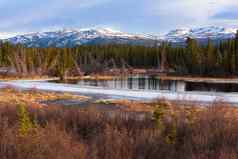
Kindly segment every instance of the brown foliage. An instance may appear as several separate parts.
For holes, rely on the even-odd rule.
[[[51,107],[44,107],[40,109],[28,107],[29,114],[32,121],[36,117],[38,125],[36,129],[24,137],[18,135],[17,115],[14,107],[0,107],[0,153],[1,159],[81,159],[144,159],[175,159],[238,159],[238,115],[232,115],[231,110],[236,109],[232,107],[221,105],[219,103],[215,106],[211,106],[193,114],[195,117],[188,117],[185,111],[180,111],[175,114],[166,113],[162,120],[163,125],[163,129],[158,128],[156,123],[151,117],[146,116],[142,119],[135,114],[131,114],[128,112],[112,112],[108,113],[97,112],[93,110],[81,110],[77,108]],[[172,135],[173,142],[167,142],[167,139]]]

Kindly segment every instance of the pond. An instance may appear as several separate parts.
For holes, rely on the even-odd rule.
[[[108,89],[118,89],[139,90],[146,90],[161,91],[182,92],[190,91],[205,92],[238,92],[238,83],[221,82],[217,83],[213,81],[213,82],[194,81],[188,80],[190,81],[182,80],[163,80],[161,79],[157,76],[131,76],[127,77],[117,77],[111,80],[94,80],[90,79],[78,80],[71,80],[66,82],[72,84],[77,84],[78,86],[87,87],[96,87]],[[54,81],[52,82],[63,83],[60,81]]]

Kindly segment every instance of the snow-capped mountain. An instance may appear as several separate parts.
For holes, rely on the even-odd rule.
[[[138,34],[133,34],[125,33],[107,28],[96,28],[76,30],[68,29],[61,30],[48,32],[34,33],[16,36],[8,39],[3,40],[15,44],[23,44],[29,47],[73,47],[79,45],[91,45],[98,44],[96,45],[105,44],[125,44],[138,45],[153,46],[157,43],[164,41],[166,41],[176,45],[180,45],[185,43],[188,36],[195,39],[202,43],[207,43],[208,38],[215,42],[229,39],[234,38],[236,33],[237,29],[233,28],[229,28],[210,26],[212,27],[207,27],[191,29],[180,29],[174,30],[163,36],[158,36]]]
[[[185,42],[188,37],[195,39],[196,39],[201,42],[206,42],[208,38],[214,41],[219,41],[234,38],[236,33],[237,29],[233,28],[228,28],[212,26],[211,27],[207,27],[192,29],[180,29],[174,30],[165,35],[162,39],[169,42],[174,43],[181,43]]]
[[[150,45],[154,43],[154,38],[153,40],[152,36],[146,35],[142,35],[130,34],[121,32],[106,28],[101,28],[93,29],[95,28],[91,29],[85,29],[77,30],[67,29],[56,31],[38,33],[34,33],[23,35],[16,36],[12,38],[11,38],[5,40],[8,41],[14,44],[23,44],[29,47],[73,47],[79,45],[105,44],[127,44],[146,45]]]

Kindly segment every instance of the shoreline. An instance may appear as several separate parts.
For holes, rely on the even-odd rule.
[[[72,84],[62,84],[50,83],[46,81],[11,81],[7,82],[0,82],[0,86],[3,88],[6,87],[10,87],[18,89],[26,90],[30,90],[32,89],[46,91],[61,92],[65,92],[83,95],[90,96],[96,95],[100,95],[106,98],[121,99],[125,99],[141,101],[150,101],[159,99],[163,99],[173,101],[173,100],[184,101],[196,102],[205,103],[210,103],[220,101],[227,103],[231,103],[237,105],[238,103],[238,93],[222,93],[200,92],[180,92],[158,91],[151,91],[133,90],[129,90],[125,89],[121,90],[115,89],[110,89],[90,87],[82,87],[76,86]]]
[[[118,75],[96,75],[76,76],[70,76],[65,78],[66,82],[68,80],[111,80],[119,77],[124,78],[131,76],[152,76],[156,78],[158,78],[162,80],[173,80],[177,81],[194,82],[198,82],[221,83],[237,83],[238,85],[238,77],[226,77],[228,78],[222,77],[209,77],[189,76],[184,76],[164,75],[160,75],[138,74],[122,74]],[[44,81],[60,80],[60,77],[41,76],[21,77],[14,77],[8,76],[10,77],[5,76],[5,77],[0,76],[0,81]]]

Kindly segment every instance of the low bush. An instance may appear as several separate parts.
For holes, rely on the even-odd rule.
[[[186,112],[173,113],[157,108],[154,115],[150,116],[145,115],[144,118],[139,117],[126,112],[115,112],[105,113],[92,110],[83,110],[76,108],[51,107],[37,108],[28,107],[23,113],[17,113],[17,107],[11,106],[12,107],[0,106],[0,159],[145,159],[226,159],[238,159],[238,116],[232,114],[233,108],[228,106],[220,106],[219,103],[214,106],[209,107],[191,115]],[[37,123],[37,126],[30,127],[26,133],[19,132],[19,126],[23,118],[29,120],[27,123]]]

